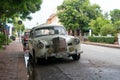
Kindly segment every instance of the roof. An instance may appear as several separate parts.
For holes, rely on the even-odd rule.
[[[63,27],[65,26],[59,25],[40,25],[35,27],[34,27],[31,29],[38,28],[49,27],[58,26]]]

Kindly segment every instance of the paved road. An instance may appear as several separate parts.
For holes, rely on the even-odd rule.
[[[82,44],[82,48],[84,52],[82,55],[80,60],[78,61],[73,61],[71,58],[62,60],[53,60],[47,61],[47,62],[43,64],[39,64],[32,68],[33,72],[33,79],[31,77],[31,80],[116,80],[120,80],[120,61],[120,49],[110,48],[105,47],[97,46]]]

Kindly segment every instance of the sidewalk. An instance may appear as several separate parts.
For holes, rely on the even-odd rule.
[[[116,48],[120,49],[120,45],[116,44],[109,44],[101,43],[89,42],[82,42],[83,44],[87,44],[94,45],[107,47]]]
[[[24,60],[24,53],[22,49],[22,46],[21,41],[20,43],[18,39],[15,41],[14,41],[7,46],[5,50],[0,51],[0,80],[28,80],[27,77],[27,72]]]

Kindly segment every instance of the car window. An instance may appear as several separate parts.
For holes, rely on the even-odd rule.
[[[51,26],[49,27],[37,28],[35,31],[35,37],[37,37],[49,35],[59,34],[62,35],[66,35],[66,29],[65,31],[64,27],[58,26],[52,26],[54,27]]]
[[[57,34],[62,34],[62,35],[66,34],[66,32],[64,28],[62,27],[55,27],[55,31],[58,31]]]
[[[33,30],[31,30],[30,35],[30,36],[28,37],[33,38]]]
[[[53,35],[54,33],[54,29],[52,28],[43,28],[35,30],[35,37],[43,36],[48,35]]]

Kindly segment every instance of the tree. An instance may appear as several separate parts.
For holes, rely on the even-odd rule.
[[[32,18],[30,15],[30,13],[34,13],[39,10],[40,10],[40,6],[42,2],[42,0],[4,0],[0,1],[0,28],[4,28],[4,27],[6,24],[7,23],[13,23],[13,24],[15,28],[15,30],[19,31],[23,31],[25,27],[24,26],[23,24],[19,25],[18,26],[18,22],[14,22],[16,17],[20,18],[21,21],[27,19],[31,20]],[[4,32],[3,29],[1,29],[2,31],[3,32]],[[18,19],[17,21],[19,21]]]
[[[10,17],[14,15],[15,14],[16,14],[22,18],[24,19],[25,18],[29,18],[29,14],[32,13],[33,13],[39,10],[40,9],[40,5],[42,2],[42,0],[2,0],[0,3],[0,7],[1,13],[0,11],[0,16],[1,18],[4,14],[6,17]]]
[[[89,25],[93,32],[93,34],[98,35],[100,34],[100,31],[103,26],[107,24],[110,24],[110,21],[103,18],[104,17],[99,17],[95,20],[91,20],[89,24]]]
[[[89,23],[91,19],[95,19],[99,16],[101,16],[101,11],[99,6],[95,4],[93,5],[90,4],[89,0],[64,0],[63,4],[59,6],[58,6],[57,10],[58,8],[58,13],[57,13],[59,20],[66,28],[66,29],[70,29],[74,30],[79,29],[83,32],[89,29],[88,27],[88,23]]]
[[[104,18],[108,20],[109,20],[109,15],[107,11],[104,15]]]
[[[22,33],[25,29],[25,26],[22,24],[18,24],[18,21],[21,20],[17,17],[16,16],[13,20],[13,24],[15,31],[20,32],[21,31]]]
[[[115,9],[111,11],[110,10],[110,15],[112,23],[115,23],[116,21],[120,21],[120,10],[119,9]]]
[[[105,24],[105,25],[101,27],[100,31],[101,35],[106,36],[108,34],[112,34],[113,35],[115,31],[115,30],[112,24]]]
[[[15,18],[13,17],[19,17],[23,20],[24,19],[31,19],[30,13],[34,13],[39,10],[40,10],[40,6],[42,2],[42,0],[4,0],[0,1],[0,25],[2,26],[4,22],[5,24],[8,19],[8,23],[10,19],[11,21]]]
[[[120,33],[120,21],[116,21],[114,24],[114,26],[116,33]]]

